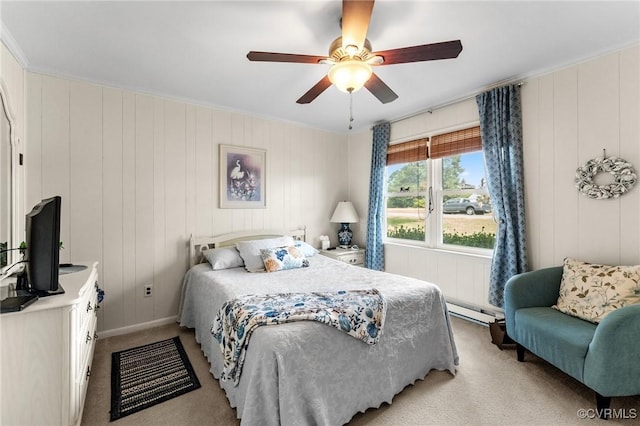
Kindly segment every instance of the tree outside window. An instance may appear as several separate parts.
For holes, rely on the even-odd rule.
[[[458,155],[445,156],[441,158],[387,166],[387,237],[391,238],[426,242],[438,246],[456,246],[492,249],[494,244],[497,225],[493,218],[493,209],[486,185],[482,150]],[[442,205],[435,205],[435,199],[442,199]],[[430,214],[428,205],[433,205]],[[429,237],[430,230],[434,237]],[[433,184],[438,181],[438,186]]]
[[[478,151],[441,158],[442,172],[442,244],[489,249],[493,249],[497,227],[493,214],[493,208],[486,185],[486,179],[484,173],[484,161],[482,151]]]
[[[423,241],[425,237],[426,199],[428,186],[427,173],[427,161],[416,161],[387,167],[388,178],[387,191],[387,237]]]

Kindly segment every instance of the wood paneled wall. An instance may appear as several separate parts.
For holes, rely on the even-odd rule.
[[[347,195],[346,158],[346,136],[261,118],[184,103],[119,89],[27,72],[26,85],[27,96],[26,203],[30,207],[43,198],[57,194],[63,197],[61,237],[66,248],[60,253],[63,261],[99,260],[101,284],[106,292],[99,323],[100,330],[115,330],[166,319],[176,315],[183,276],[188,266],[188,239],[190,235],[212,235],[235,231],[268,228],[296,228],[306,226],[310,243],[318,245],[317,236],[334,231],[329,219],[337,202]],[[219,143],[267,149],[267,209],[218,209],[218,147]],[[144,285],[153,284],[153,297],[143,297]]]
[[[616,264],[640,264],[640,184],[619,199],[592,200],[577,192],[574,181],[576,168],[592,158],[600,156],[605,148],[608,156],[618,156],[635,165],[636,173],[640,173],[640,48],[636,46],[527,80],[522,88],[527,235],[531,269],[560,265],[567,255],[586,261]],[[491,259],[407,245],[385,244],[386,271],[410,276],[436,283],[448,298],[470,305],[491,309],[487,300]],[[392,124],[391,141],[400,141],[422,136],[426,132],[453,127],[479,119],[475,100],[471,99]],[[366,206],[368,198],[360,189],[368,186],[369,168],[359,167],[356,175],[349,176],[350,190],[355,203]],[[351,157],[370,158],[371,131],[350,136],[349,145]]]
[[[312,244],[319,235],[335,233],[328,220],[338,200],[352,199],[362,219],[354,228],[357,243],[364,244],[368,187],[371,133],[364,132],[347,137],[265,119],[177,102],[133,92],[35,74],[26,73],[26,175],[25,209],[51,194],[63,195],[63,260],[99,259],[103,287],[108,291],[100,321],[100,330],[112,330],[173,316],[177,309],[177,297],[186,263],[186,239],[192,232],[199,235],[214,234],[235,230],[307,225]],[[566,255],[589,261],[630,264],[640,263],[640,187],[616,200],[591,200],[576,192],[574,181],[575,168],[606,150],[608,155],[620,156],[640,169],[640,48],[634,47],[528,80],[522,89],[525,156],[526,204],[531,269],[559,264]],[[485,307],[489,260],[479,257],[453,254],[409,246],[386,245],[387,270],[435,282],[451,297]],[[268,149],[268,208],[264,210],[224,210],[218,208],[218,145],[223,143]],[[438,128],[447,128],[475,120],[473,99],[393,124],[392,139],[401,140]],[[154,284],[154,297],[142,297],[144,284]]]
[[[542,76],[528,80],[522,90],[525,158],[525,177],[528,242],[531,268],[538,268],[561,264],[566,256],[586,261],[616,264],[640,264],[640,258],[640,189],[638,185],[630,192],[617,199],[599,200],[590,199],[576,191],[574,181],[576,168],[593,158],[601,157],[605,148],[608,156],[618,156],[633,164],[638,174],[640,170],[640,48],[636,46]]]

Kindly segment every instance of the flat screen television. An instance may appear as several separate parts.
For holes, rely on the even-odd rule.
[[[59,283],[60,224],[61,208],[61,196],[55,196],[43,200],[35,206],[25,217],[26,246],[24,259],[26,263],[27,291],[40,296],[47,296],[65,293]]]

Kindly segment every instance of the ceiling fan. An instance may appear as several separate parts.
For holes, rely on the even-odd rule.
[[[321,56],[253,51],[246,55],[250,61],[326,64],[332,65],[327,75],[296,101],[300,104],[308,104],[333,84],[343,92],[352,93],[365,86],[381,103],[389,103],[398,98],[397,94],[372,71],[372,66],[376,66],[455,58],[463,51],[461,41],[457,40],[372,52],[372,46],[366,36],[375,0],[343,0],[341,25],[342,29],[341,37],[336,38],[329,47],[329,57]]]

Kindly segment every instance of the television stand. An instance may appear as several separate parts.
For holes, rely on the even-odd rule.
[[[58,290],[54,291],[46,291],[30,290],[31,294],[37,295],[39,297],[45,297],[58,295],[66,293],[63,287],[59,282],[58,286]]]
[[[17,280],[16,291],[19,295],[33,294],[39,297],[45,297],[57,295],[64,294],[65,292],[61,284],[58,282],[58,289],[54,291],[46,291],[31,289],[30,288],[29,282],[26,271],[24,271],[17,276]]]
[[[98,262],[86,262],[87,268],[83,271],[59,277],[66,292],[55,297],[40,298],[25,309],[16,312],[2,313],[0,320],[0,335],[2,339],[0,346],[0,425],[50,424],[67,425],[80,425],[97,335],[98,287]]]

